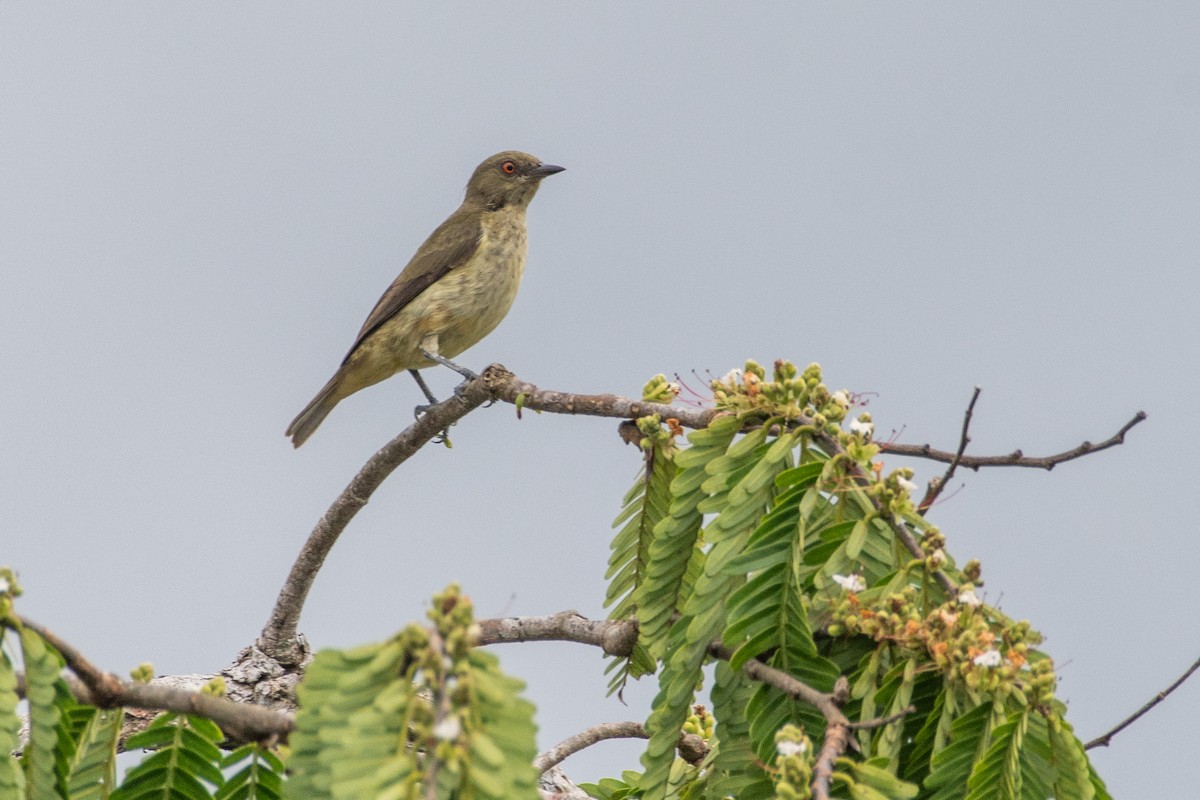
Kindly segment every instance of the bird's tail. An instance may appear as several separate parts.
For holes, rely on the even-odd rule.
[[[297,449],[307,440],[344,396],[338,389],[340,372],[331,379],[290,424],[286,431],[286,435],[292,438],[293,446]]]

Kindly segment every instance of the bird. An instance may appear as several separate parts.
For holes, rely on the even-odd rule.
[[[527,245],[526,212],[543,179],[566,169],[519,151],[503,151],[484,160],[471,174],[462,203],[424,242],[374,306],[337,371],[285,430],[296,449],[303,444],[341,400],[407,369],[431,404],[437,401],[417,370],[441,363],[469,380],[478,376],[450,360],[482,340],[504,319],[514,302],[525,267]]]

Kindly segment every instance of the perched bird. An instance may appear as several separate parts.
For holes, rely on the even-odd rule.
[[[483,339],[506,316],[514,301],[526,262],[526,210],[544,177],[563,171],[563,167],[545,164],[530,154],[506,150],[487,159],[477,167],[469,180],[462,205],[428,237],[376,304],[336,373],[286,430],[296,448],[304,443],[341,399],[407,368],[431,404],[436,401],[417,370],[440,362],[470,379],[476,375],[450,360]]]

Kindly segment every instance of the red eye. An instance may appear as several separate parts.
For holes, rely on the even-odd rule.
[[[507,174],[514,174],[517,170],[516,164],[510,160],[502,163],[501,166],[502,171]]]

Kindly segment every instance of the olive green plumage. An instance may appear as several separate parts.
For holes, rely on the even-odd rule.
[[[428,237],[376,304],[336,373],[286,430],[296,448],[304,443],[341,399],[402,371],[429,367],[435,363],[421,351],[449,359],[471,347],[491,332],[511,309],[524,270],[526,251],[525,212],[542,179],[563,170],[524,153],[506,150],[481,162],[470,178],[462,205]]]

